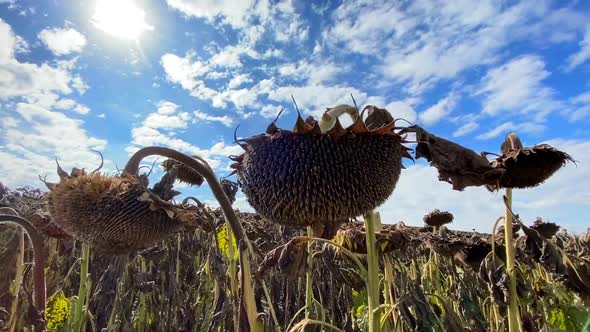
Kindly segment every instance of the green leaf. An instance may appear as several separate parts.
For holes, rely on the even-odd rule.
[[[45,313],[46,325],[47,331],[57,331],[67,320],[69,316],[71,304],[64,294],[62,290],[53,294],[48,300],[46,304]]]
[[[565,331],[582,331],[584,325],[590,318],[590,313],[576,306],[569,305],[566,305],[553,309],[549,312],[549,323],[555,327]]]
[[[227,224],[224,224],[217,233],[217,239],[219,246],[220,250],[224,255],[228,259],[238,260],[238,252],[236,239],[231,231],[229,231]],[[231,235],[231,243],[229,240]]]
[[[353,303],[353,307],[352,312],[357,319],[361,318],[366,314],[366,310],[368,305],[367,294],[367,290],[368,289],[364,288],[359,292],[353,289],[352,292]]]

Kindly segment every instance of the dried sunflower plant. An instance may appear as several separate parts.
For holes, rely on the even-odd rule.
[[[379,223],[378,217],[372,210],[384,202],[392,193],[401,173],[403,156],[412,159],[403,143],[405,139],[394,131],[396,122],[388,111],[370,105],[363,109],[368,113],[366,120],[356,107],[348,105],[340,105],[326,110],[319,122],[311,116],[305,120],[299,114],[292,130],[279,129],[273,120],[266,133],[240,141],[246,153],[235,158],[234,166],[241,187],[249,202],[258,213],[271,222],[288,225],[311,228],[310,235],[331,239],[340,225],[360,215],[365,216],[367,259],[368,263],[367,276],[369,324],[369,331],[379,331],[379,280],[375,233]],[[346,128],[342,127],[339,117],[345,114],[351,116],[352,124]],[[308,313],[311,300],[309,294],[306,306]],[[307,293],[311,291],[309,273]],[[308,272],[312,269],[308,260]]]
[[[574,162],[573,158],[566,153],[558,150],[547,144],[536,145],[531,148],[524,148],[516,133],[509,133],[501,146],[501,155],[491,162],[484,157],[490,153],[478,154],[471,150],[454,143],[438,137],[417,126],[405,130],[415,132],[419,142],[416,148],[416,158],[424,157],[439,171],[439,180],[451,183],[454,190],[461,190],[469,186],[486,186],[491,192],[504,188],[506,192],[504,199],[506,207],[504,216],[497,220],[504,219],[504,231],[506,252],[505,267],[509,278],[508,311],[509,332],[522,331],[522,322],[520,318],[517,288],[515,253],[515,247],[513,233],[513,220],[511,210],[513,188],[525,189],[538,186],[550,177],[568,161]]]
[[[369,105],[361,110],[348,104],[329,108],[317,119],[302,117],[296,104],[297,118],[292,129],[279,129],[276,118],[262,134],[236,141],[245,152],[231,158],[238,183],[218,179],[205,160],[163,147],[147,147],[135,152],[121,173],[113,176],[74,168],[69,174],[58,165],[59,183],[46,182],[48,194],[28,189],[9,190],[0,184],[0,222],[20,225],[25,232],[3,227],[0,236],[7,250],[0,248],[0,263],[9,268],[0,278],[0,330],[77,331],[95,330],[118,331],[182,330],[187,331],[485,331],[580,330],[590,325],[590,234],[574,236],[541,219],[528,227],[511,209],[512,188],[534,188],[573,158],[545,144],[526,149],[515,134],[509,134],[495,160],[428,132],[417,126],[401,127],[390,111]],[[411,227],[402,223],[381,225],[377,208],[392,195],[403,169],[402,158],[411,158],[406,138],[407,133],[416,133],[415,158],[425,158],[438,170],[439,178],[457,190],[480,185],[491,191],[506,189],[502,229],[488,234],[448,230],[452,212],[436,210],[424,215],[424,227]],[[212,208],[190,196],[177,203],[176,180],[198,187],[207,181],[221,208]],[[151,155],[164,155],[163,176],[151,186],[147,174],[140,174],[140,161]],[[242,213],[231,208],[239,187],[257,213]],[[351,117],[351,126],[342,127],[342,117]]]

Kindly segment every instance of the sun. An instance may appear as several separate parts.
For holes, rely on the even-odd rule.
[[[92,20],[92,24],[99,29],[117,38],[125,40],[138,40],[143,32],[155,29],[145,21],[145,11],[136,5],[133,0],[97,0]]]

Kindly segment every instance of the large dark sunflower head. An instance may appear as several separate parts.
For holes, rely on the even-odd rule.
[[[52,219],[69,235],[79,240],[87,242],[98,251],[107,254],[124,254],[153,246],[166,237],[182,229],[185,224],[193,222],[194,213],[190,208],[178,207],[163,200],[147,189],[145,182],[134,176],[108,177],[94,172],[88,175],[84,170],[75,169],[69,174],[58,167],[58,173],[61,179],[59,183],[48,185],[50,191],[47,198],[49,211]]]
[[[299,115],[293,130],[279,129],[273,122],[268,128],[266,133],[242,140],[242,146],[245,150],[244,154],[233,159],[237,162],[232,165],[235,170],[242,189],[252,207],[265,218],[276,223],[303,227],[315,224],[332,225],[341,223],[375,208],[384,202],[393,192],[402,168],[401,157],[411,158],[404,146],[402,137],[393,131],[395,121],[391,120],[370,130],[356,110],[349,106],[341,105],[327,111],[319,122],[312,118],[305,120]],[[349,113],[354,121],[350,127],[343,128],[334,113],[335,109]],[[375,114],[388,112],[368,105],[365,109]]]

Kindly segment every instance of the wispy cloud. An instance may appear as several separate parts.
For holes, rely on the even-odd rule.
[[[234,120],[230,117],[226,115],[222,116],[216,116],[210,115],[204,112],[198,111],[194,111],[193,114],[195,118],[205,122],[218,122],[224,125],[225,126],[230,127],[234,124]]]
[[[543,84],[543,80],[551,74],[546,70],[544,61],[539,56],[533,55],[524,55],[511,60],[503,65],[489,70],[482,80],[482,82],[475,94],[483,96],[484,113],[491,115],[497,115],[502,112],[525,113],[529,113],[533,112],[536,119],[543,120],[545,116],[559,107],[559,102],[554,99],[554,91]]]
[[[437,103],[430,107],[419,115],[420,121],[429,126],[434,125],[452,112],[457,103],[458,96],[454,94],[450,94],[450,95],[438,101]]]
[[[494,138],[499,136],[502,134],[506,134],[512,131],[515,131],[521,133],[532,133],[539,132],[545,129],[545,125],[541,124],[533,123],[522,123],[516,124],[512,122],[506,122],[492,129],[485,133],[479,135],[475,138],[482,140]]]
[[[570,71],[574,69],[578,66],[584,63],[590,59],[590,26],[587,27],[583,40],[579,44],[579,50],[577,53],[573,54],[567,58],[567,62],[566,71]]]

